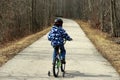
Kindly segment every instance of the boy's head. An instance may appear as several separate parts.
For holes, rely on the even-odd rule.
[[[63,22],[63,20],[59,18],[57,18],[56,20],[55,18],[54,25],[55,25],[59,27],[60,26],[62,26]]]

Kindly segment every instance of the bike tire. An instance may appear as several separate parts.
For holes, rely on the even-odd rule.
[[[53,66],[53,73],[54,77],[58,77],[59,71],[59,67],[58,62],[59,64],[59,59],[56,58],[54,61]]]

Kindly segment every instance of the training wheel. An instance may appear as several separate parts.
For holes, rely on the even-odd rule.
[[[50,71],[48,71],[48,76],[50,76]]]
[[[65,70],[62,75],[64,78],[65,76]]]

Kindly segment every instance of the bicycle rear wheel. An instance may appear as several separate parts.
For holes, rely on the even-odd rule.
[[[59,71],[59,59],[57,57],[54,61],[53,66],[53,73],[54,77],[58,77]]]

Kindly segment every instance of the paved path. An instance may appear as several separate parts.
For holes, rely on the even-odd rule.
[[[108,61],[103,58],[95,48],[88,38],[86,36],[79,26],[79,25],[74,22],[74,21],[66,19],[64,19],[64,25],[66,30],[71,36],[74,40],[71,42],[67,42],[65,46],[66,46],[67,54],[67,58],[66,75],[64,79],[63,77],[62,79],[61,74],[59,78],[54,78],[53,76],[49,77],[48,76],[47,74],[48,70],[51,70],[52,62],[51,63],[52,57],[52,52],[53,50],[51,46],[50,47],[50,43],[47,39],[47,35],[43,36],[42,38],[35,42],[31,45],[22,51],[15,57],[7,63],[2,67],[0,69],[0,80],[120,80],[120,77],[113,68],[108,62]]]

